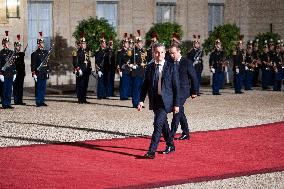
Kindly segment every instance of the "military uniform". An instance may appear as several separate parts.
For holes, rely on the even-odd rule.
[[[46,60],[46,59],[48,55],[48,51],[40,48],[39,48],[31,54],[31,70],[32,74],[36,81],[35,83],[36,89],[36,105],[39,106],[46,106],[45,101],[46,86],[47,80],[49,77],[49,66],[47,61]]]
[[[8,108],[12,108],[11,105],[11,100],[12,90],[13,80],[15,79],[16,71],[16,67],[14,62],[16,57],[16,54],[12,50],[5,48],[0,51],[0,75],[4,75],[4,79],[2,91],[2,106],[4,109]],[[11,60],[9,65],[6,64],[9,57],[12,57],[12,60]]]
[[[197,76],[198,82],[197,91],[198,96],[200,92],[201,76],[203,69],[203,59],[202,61],[203,51],[199,48],[193,48],[188,52],[187,57],[187,58],[193,62],[193,65],[195,69]]]
[[[120,50],[118,50],[117,58],[117,62],[119,66],[119,68],[122,73],[120,80],[120,99],[123,100],[127,100],[129,96],[130,87],[131,81],[131,75],[130,75],[132,70],[131,69],[129,66],[130,61],[131,57],[128,50],[124,48]]]
[[[273,90],[276,91],[281,91],[281,87],[282,83],[281,83],[283,78],[284,70],[283,60],[280,50],[280,44],[277,44],[275,56],[273,66],[275,74],[274,77],[274,81]]]
[[[0,78],[2,86],[2,108],[6,109],[7,108],[14,108],[10,106],[12,105],[11,104],[12,86],[16,76],[16,71],[15,60],[16,56],[15,52],[9,49],[8,46],[9,44],[8,31],[5,31],[6,35],[7,36],[3,38],[2,43],[3,47],[4,47],[0,52]]]
[[[260,71],[259,73],[261,67],[260,62],[260,53],[258,49],[258,40],[257,38],[253,45],[253,49],[252,54],[253,60],[255,63],[254,71],[253,80],[253,86],[255,87],[259,86],[259,75]]]
[[[117,66],[116,67],[115,53],[113,49],[113,48],[108,47],[106,51],[107,62],[107,66],[109,71],[108,71],[107,88],[107,96],[109,97],[114,96],[114,83],[116,70]]]
[[[107,49],[105,49],[99,48],[95,53],[96,66],[98,74],[97,93],[98,100],[99,99],[105,98],[107,97],[108,85],[108,81],[110,70],[110,66],[107,53]]]
[[[215,95],[220,95],[219,89],[221,88],[222,84],[222,77],[224,77],[224,70],[223,66],[224,56],[224,52],[220,50],[215,49],[210,55],[209,59],[209,63],[210,69],[213,75],[212,88],[212,94]]]
[[[262,89],[264,90],[269,89],[270,81],[271,76],[272,78],[273,67],[271,63],[270,57],[268,51],[266,52],[264,51],[261,56],[261,63],[262,63],[261,67],[262,73]],[[267,48],[266,46],[265,48]]]
[[[135,53],[133,50],[133,55],[135,55],[131,57],[131,63],[133,64],[131,76],[132,82],[132,104],[134,108],[137,108],[139,103],[140,93],[143,82],[146,63],[146,61],[144,60],[142,60],[143,53],[146,53],[146,50],[142,48],[137,48],[136,46],[135,51]],[[145,58],[146,60],[146,57]]]
[[[76,70],[77,75],[76,80],[76,90],[78,101],[78,103],[88,103],[86,99],[87,97],[87,92],[89,80],[89,77],[91,73],[92,68],[91,67],[91,63],[89,57],[89,51],[87,51],[84,49],[80,47],[77,51],[77,58],[75,58],[75,62],[74,63]]]
[[[26,74],[25,69],[25,61],[24,63],[25,52],[17,52],[15,62],[17,75],[14,83],[13,86],[14,103],[17,104],[21,105],[25,105],[25,103],[23,101],[23,91],[24,79]]]
[[[245,69],[245,76],[244,80],[245,90],[252,90],[253,81],[254,67],[253,62],[253,58],[252,54],[253,53],[247,52],[245,58],[245,64],[246,62]]]
[[[241,50],[239,49],[234,53],[233,58],[233,66],[234,80],[234,84],[235,92],[236,94],[240,94],[244,92],[241,91],[242,87],[244,78],[245,70],[245,54],[244,50]]]

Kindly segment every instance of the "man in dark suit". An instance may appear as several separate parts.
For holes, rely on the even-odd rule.
[[[178,71],[176,65],[165,61],[165,49],[164,45],[160,44],[155,44],[153,48],[155,62],[148,65],[145,74],[145,78],[142,87],[140,95],[140,102],[138,106],[138,112],[142,109],[144,101],[148,92],[149,100],[149,108],[154,111],[154,130],[152,136],[151,143],[148,151],[144,157],[148,159],[154,159],[160,138],[162,133],[167,145],[165,151],[162,153],[167,154],[176,150],[173,141],[173,140],[167,120],[167,114],[171,112],[178,113],[179,111],[179,76]]]
[[[174,44],[169,49],[170,54],[172,59],[173,60],[175,65],[177,65],[179,74],[180,88],[180,100],[179,113],[173,115],[173,117],[171,125],[171,133],[173,138],[178,128],[179,123],[181,124],[182,134],[178,139],[179,140],[185,140],[190,138],[189,133],[188,123],[184,112],[184,104],[186,101],[188,97],[194,98],[197,96],[198,86],[198,81],[195,69],[194,69],[192,61],[181,56],[181,50],[179,46]]]

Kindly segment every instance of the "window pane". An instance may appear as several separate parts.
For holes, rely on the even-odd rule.
[[[100,2],[97,2],[97,6],[96,11],[98,19],[99,18],[106,18],[104,19],[108,20],[109,24],[111,24],[115,29],[116,31],[117,23],[117,2],[113,2],[105,1],[107,2],[102,1],[98,1]]]
[[[170,22],[175,22],[176,6],[176,4],[175,3],[167,2],[161,3],[161,2],[156,4],[156,19],[157,23]]]
[[[223,16],[224,14],[224,5],[222,4],[209,4],[208,7],[208,30],[209,34],[213,31],[215,27],[223,24],[224,20]]]
[[[7,17],[10,18],[18,18],[19,16],[19,0],[6,0],[7,10]]]

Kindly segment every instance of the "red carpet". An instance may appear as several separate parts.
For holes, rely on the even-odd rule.
[[[177,152],[167,155],[157,154],[156,159],[152,160],[138,158],[146,153],[150,140],[142,137],[120,139],[102,140],[72,143],[0,148],[0,188],[97,188],[145,188],[212,180],[262,173],[284,171],[284,122],[279,122],[260,126],[205,132],[194,132],[190,141],[175,141]],[[159,152],[164,149],[165,143],[161,142],[159,146]]]

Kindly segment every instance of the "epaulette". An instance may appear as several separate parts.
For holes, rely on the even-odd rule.
[[[94,52],[97,52],[101,49],[98,49]]]
[[[235,51],[233,51],[233,55],[237,55],[237,52]]]
[[[77,56],[77,50],[74,49],[72,52],[72,56]]]
[[[119,49],[117,51],[119,52],[123,49]]]

